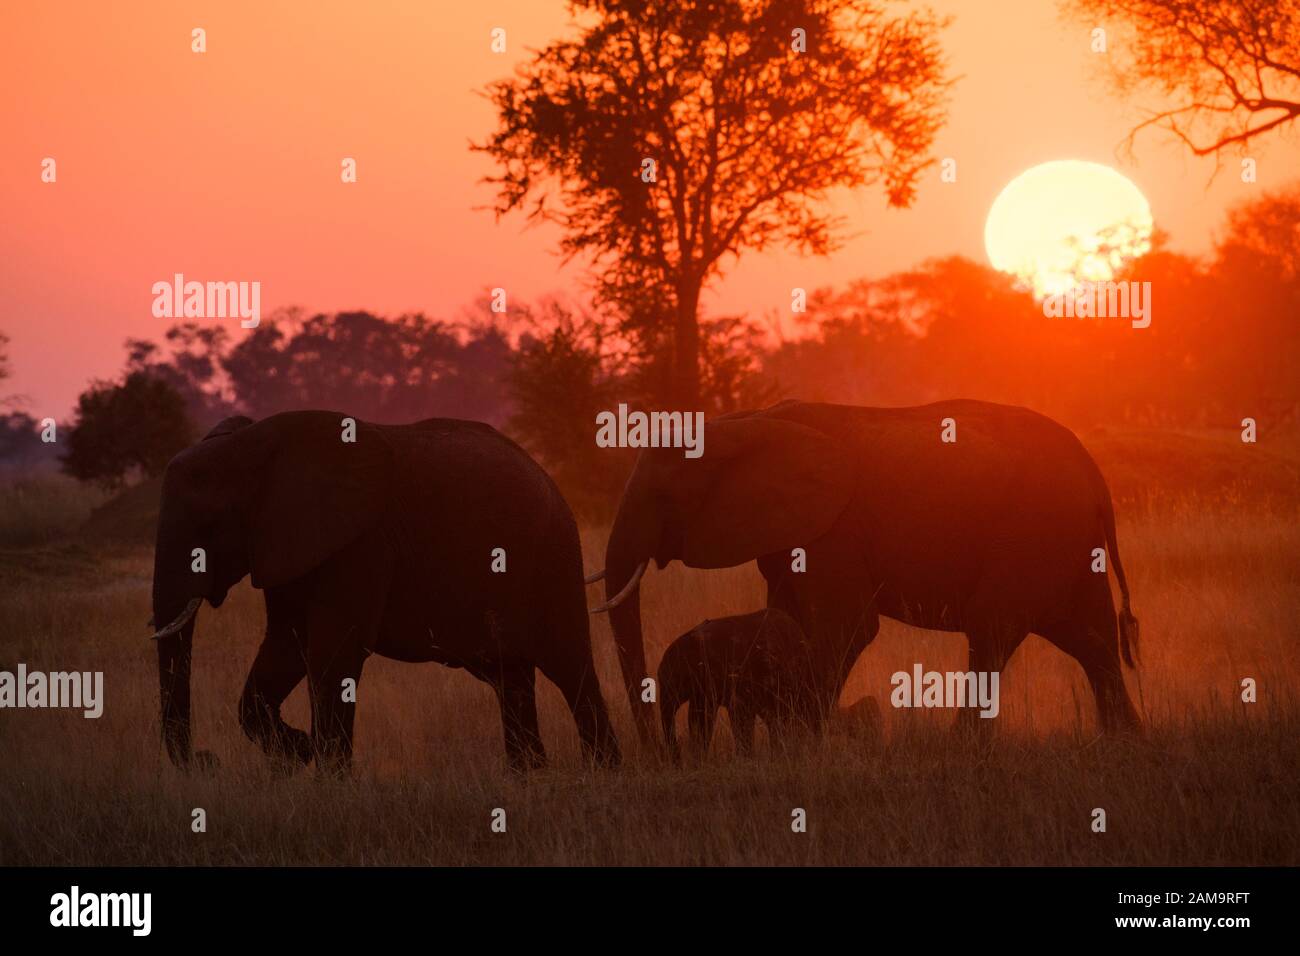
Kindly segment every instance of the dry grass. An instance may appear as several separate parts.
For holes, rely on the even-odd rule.
[[[77,530],[95,508],[107,497],[106,493],[84,486],[60,473],[0,482],[0,541],[4,546],[21,547],[43,544],[68,535]]]
[[[1139,698],[1151,732],[1140,742],[1095,738],[1091,698],[1078,665],[1038,638],[1029,638],[1005,673],[1000,735],[981,744],[948,732],[951,715],[885,709],[885,739],[833,738],[797,751],[735,760],[724,728],[707,764],[669,769],[635,752],[606,622],[592,627],[602,676],[629,758],[618,772],[591,772],[580,766],[574,728],[556,690],[543,681],[540,705],[553,768],[522,780],[505,772],[496,702],[489,689],[458,671],[371,659],[362,682],[354,779],[276,776],[236,726],[235,705],[264,624],[259,595],[243,584],[220,612],[202,612],[196,646],[196,744],[219,752],[223,767],[209,777],[173,771],[158,743],[155,664],[147,630],[149,554],[140,550],[90,550],[70,544],[0,551],[0,666],[105,671],[107,706],[99,721],[57,711],[0,711],[0,864],[1295,864],[1300,862],[1300,718],[1296,623],[1300,618],[1300,517],[1295,506],[1186,498],[1121,513],[1120,542],[1144,628]],[[704,617],[751,610],[764,603],[761,581],[753,567],[706,573],[674,568],[647,577],[645,603],[651,663],[670,639]],[[845,703],[869,693],[886,702],[891,673],[921,660],[928,669],[964,669],[964,639],[887,624],[850,678]],[[289,722],[306,727],[307,707],[301,687],[285,707]],[[1259,683],[1259,703],[1242,705],[1237,688],[1247,675]],[[508,833],[492,834],[488,824],[493,807],[507,810]],[[807,809],[808,833],[791,833],[791,809]],[[191,833],[191,809],[207,810],[208,833]],[[1093,807],[1107,810],[1108,833],[1090,832]],[[604,530],[594,529],[584,542],[589,556],[601,554]]]

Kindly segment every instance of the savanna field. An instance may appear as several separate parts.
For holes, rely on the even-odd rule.
[[[927,670],[965,670],[964,637],[912,630],[889,621],[853,671],[841,705],[875,695],[885,715],[880,734],[840,726],[822,742],[773,753],[762,734],[756,759],[737,760],[723,719],[709,759],[677,769],[637,750],[606,620],[594,618],[591,637],[626,759],[618,771],[590,771],[579,762],[576,730],[557,690],[539,680],[539,707],[551,768],[522,779],[505,771],[498,706],[491,690],[458,670],[369,659],[360,685],[354,774],[350,781],[278,774],[239,729],[235,707],[265,623],[260,595],[244,582],[219,611],[201,610],[194,648],[195,746],[216,751],[222,766],[210,774],[182,775],[170,765],[159,741],[156,657],[148,634],[151,549],[101,532],[133,519],[122,506],[82,526],[103,496],[61,479],[41,479],[0,489],[0,668],[104,671],[104,716],[88,721],[77,711],[0,710],[0,865],[586,864],[852,864],[1243,865],[1300,863],[1300,703],[1300,499],[1300,445],[1294,436],[1263,434],[1258,445],[1242,445],[1236,432],[1164,432],[1117,429],[1081,435],[1102,465],[1116,498],[1120,549],[1142,625],[1141,667],[1127,679],[1149,730],[1142,740],[1098,738],[1091,693],[1077,664],[1039,638],[1028,638],[1004,673],[998,734],[982,742],[950,733],[951,711],[896,711],[888,706],[890,674],[921,662]],[[706,572],[674,567],[647,575],[642,596],[650,664],[672,638],[704,618],[754,610],[764,603],[762,580],[754,566]],[[600,567],[606,527],[583,531],[587,567]],[[309,723],[305,685],[288,700],[283,716],[302,729]],[[1258,703],[1242,704],[1239,686],[1249,676],[1258,685]],[[207,811],[207,833],[191,832],[192,809]],[[507,833],[491,832],[493,808],[506,809]],[[790,830],[795,807],[807,811],[807,833]],[[1093,808],[1106,810],[1106,833],[1092,832]]]

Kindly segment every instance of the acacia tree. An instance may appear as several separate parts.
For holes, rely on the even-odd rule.
[[[1129,145],[1145,127],[1163,128],[1175,135],[1196,155],[1217,154],[1226,147],[1243,145],[1253,138],[1291,123],[1300,115],[1300,0],[1065,0],[1068,15],[1105,28],[1116,22],[1129,28],[1123,43],[1110,45],[1111,78],[1118,93],[1125,96],[1147,92],[1175,104],[1154,113],[1130,132]]]
[[[672,399],[690,408],[699,404],[699,295],[731,256],[781,243],[806,254],[827,254],[839,245],[842,222],[826,208],[832,190],[883,183],[890,205],[909,205],[943,114],[945,69],[937,38],[943,23],[927,10],[896,17],[872,0],[569,0],[581,34],[554,42],[485,92],[498,111],[499,128],[486,142],[473,146],[496,160],[501,173],[486,180],[497,187],[497,217],[515,210],[561,226],[564,257],[587,256],[593,267],[598,299],[618,307],[635,341],[665,341],[671,347]]]

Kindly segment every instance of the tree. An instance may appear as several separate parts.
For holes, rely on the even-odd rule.
[[[20,410],[12,410],[7,413],[0,413],[0,468],[11,468],[18,471],[25,470],[49,458],[49,450],[54,445],[43,443],[40,439],[41,424],[30,415]]]
[[[759,324],[742,316],[725,316],[700,320],[699,353],[699,393],[697,409],[712,417],[745,408],[765,407],[778,399],[776,389],[762,375],[762,355],[770,346],[766,332]],[[648,407],[656,406],[663,397],[672,395],[672,376],[671,353],[653,351],[645,360],[633,366],[625,378],[623,395],[631,394]]]
[[[161,345],[142,339],[128,339],[126,345],[128,352],[126,373],[139,371],[171,385],[184,399],[188,416],[202,432],[236,412],[225,388],[223,363],[230,348],[229,333],[223,325],[201,326],[192,321],[169,327],[164,336],[171,353],[165,357]]]
[[[294,316],[264,321],[221,359],[237,407],[254,417],[303,408],[332,408],[375,422],[402,423],[436,415],[480,419],[496,424],[504,417],[497,387],[507,369],[510,347],[501,331],[491,325],[465,329],[414,313],[389,320],[363,311],[315,315],[304,320]]]
[[[94,384],[79,396],[74,424],[67,438],[68,452],[61,458],[63,470],[78,480],[96,483],[109,490],[117,489],[135,472],[151,477],[161,474],[170,459],[196,439],[196,429],[186,413],[185,401],[174,386],[145,372],[137,371],[128,374],[120,384],[102,382]]]
[[[12,373],[8,352],[9,338],[4,332],[0,332],[0,383],[6,381]],[[0,391],[0,407],[20,408],[24,401],[21,396],[11,395],[6,396]]]
[[[1263,275],[1287,281],[1300,280],[1300,181],[1296,181],[1278,190],[1238,204],[1228,211],[1225,228],[1216,248],[1217,259],[1220,269],[1233,265],[1253,266]]]
[[[943,24],[927,11],[895,18],[875,0],[737,0],[570,0],[572,13],[585,24],[578,38],[554,41],[508,79],[491,84],[485,93],[498,111],[499,128],[486,142],[473,147],[496,160],[501,173],[486,180],[497,187],[496,215],[523,210],[530,220],[559,223],[564,257],[589,256],[599,299],[629,315],[632,337],[671,342],[672,398],[689,408],[698,406],[700,341],[698,310],[701,291],[719,275],[724,259],[780,243],[806,254],[827,254],[839,245],[841,221],[825,209],[831,191],[883,183],[891,206],[909,205],[941,118],[946,81],[936,35]]]
[[[606,367],[605,345],[601,327],[593,318],[553,304],[539,315],[524,314],[530,328],[522,335],[505,381],[514,411],[507,423],[507,432],[544,463],[575,510],[584,515],[608,519],[609,502],[615,501],[630,466],[630,456],[597,447],[593,440],[598,412],[614,408],[616,378]]]
[[[1300,360],[1300,342],[1294,329],[1300,312],[1300,181],[1274,192],[1265,192],[1230,209],[1211,263],[1206,305],[1214,317],[1214,340],[1206,346],[1212,357],[1213,393],[1229,415],[1244,407],[1270,423],[1300,410],[1300,383],[1295,372]]]
[[[1285,126],[1300,116],[1300,0],[1067,0],[1066,9],[1073,18],[1103,26],[1119,21],[1130,29],[1126,44],[1111,43],[1112,82],[1122,96],[1148,90],[1176,104],[1154,113],[1130,132],[1129,143],[1146,127],[1164,128],[1179,138],[1196,155],[1217,154],[1227,146],[1242,146],[1259,135]]]

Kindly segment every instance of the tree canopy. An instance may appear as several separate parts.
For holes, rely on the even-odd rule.
[[[1262,134],[1285,127],[1300,116],[1300,1],[1290,0],[1066,0],[1066,11],[1075,18],[1106,28],[1119,24],[1127,28],[1122,42],[1108,45],[1114,85],[1126,97],[1146,93],[1163,101],[1133,132],[1129,139],[1148,127],[1163,128],[1178,138],[1196,155],[1216,154],[1227,147],[1242,147]]]
[[[109,489],[117,489],[135,474],[151,477],[161,474],[172,457],[196,440],[196,428],[186,413],[184,399],[173,386],[142,371],[128,373],[121,383],[97,383],[79,397],[74,424],[67,436],[67,451],[62,457],[64,471],[79,480],[93,482]]]
[[[827,207],[832,191],[882,184],[891,205],[909,204],[943,114],[945,69],[937,38],[942,23],[927,11],[894,17],[876,0],[714,0],[690,4],[671,0],[570,0],[580,35],[553,42],[486,93],[498,112],[499,127],[479,148],[498,162],[496,214],[519,210],[531,218],[560,224],[563,254],[590,260],[600,301],[620,307],[627,333],[646,348],[671,347],[671,399],[695,407],[700,399],[699,293],[729,258],[780,243],[810,254],[830,253],[839,243],[841,222]]]

